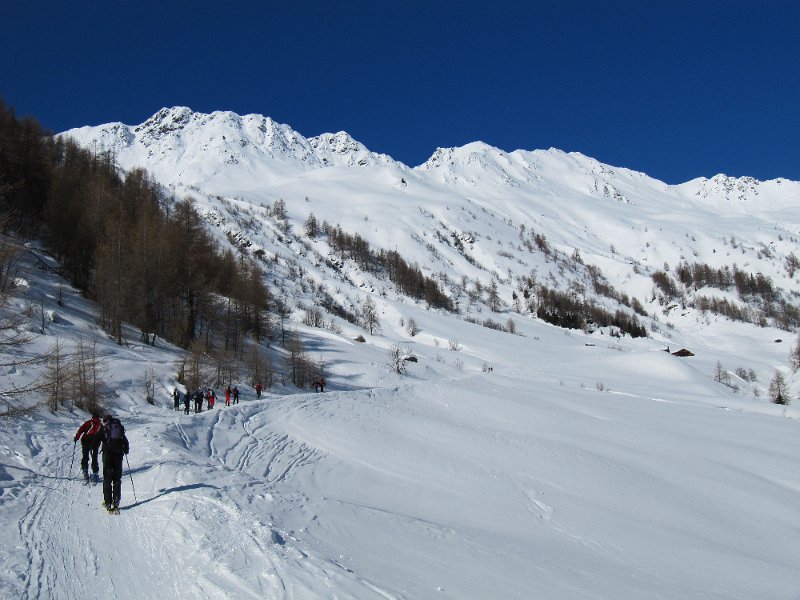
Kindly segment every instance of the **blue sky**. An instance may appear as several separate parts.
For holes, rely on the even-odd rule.
[[[197,111],[227,110],[267,115],[307,136],[344,130],[370,148],[414,166],[424,162],[436,149],[481,140],[505,150],[552,148],[581,152],[611,165],[639,170],[672,184],[717,173],[800,180],[798,145],[800,134],[800,3],[787,1],[550,1],[546,2],[400,1],[183,1],[65,2],[30,0],[4,3],[0,32],[0,97],[20,115],[32,115],[52,131],[116,121],[137,125],[163,106],[185,105]]]

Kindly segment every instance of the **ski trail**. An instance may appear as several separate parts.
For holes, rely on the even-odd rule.
[[[185,448],[188,450],[190,446],[190,441],[183,428],[179,420],[175,420],[175,426],[183,442]]]
[[[57,597],[57,590],[62,590],[95,574],[91,568],[93,561],[82,563],[80,559],[93,554],[91,538],[80,535],[80,531],[69,518],[70,513],[76,510],[85,499],[86,486],[76,481],[67,481],[53,489],[33,479],[30,483],[28,498],[29,509],[19,523],[20,538],[25,542],[30,569],[24,590],[24,598]],[[64,546],[65,539],[70,540],[69,548]]]
[[[264,404],[227,408],[203,417],[156,420],[133,416],[124,422],[131,445],[130,463],[125,460],[120,515],[108,515],[102,507],[102,485],[85,486],[74,478],[80,475],[80,448],[72,443],[73,430],[56,436],[46,422],[30,421],[31,433],[20,432],[13,447],[0,448],[0,494],[7,519],[0,533],[11,547],[0,546],[0,560],[7,575],[0,587],[0,598],[62,599],[105,597],[150,598],[156,584],[161,598],[225,597],[278,599],[334,597],[342,599],[393,598],[372,582],[338,562],[314,551],[318,542],[301,528],[281,525],[295,507],[305,511],[310,499],[302,493],[303,485],[325,461],[328,453],[293,437],[271,418],[273,414],[284,414],[289,402],[274,412]],[[322,400],[300,399],[297,410],[313,410]]]
[[[369,585],[338,565],[314,558],[301,540],[274,523],[269,516],[274,507],[273,496],[267,491],[273,487],[272,482],[234,470],[233,465],[241,464],[236,453],[222,447],[216,439],[217,459],[227,459],[231,473],[237,477],[235,487],[240,493],[246,488],[247,510],[230,500],[230,489],[209,487],[199,484],[185,486],[187,496],[176,505],[174,517],[177,522],[195,524],[196,528],[182,535],[189,538],[189,547],[193,549],[186,558],[188,563],[203,562],[204,569],[190,571],[203,595],[214,595],[215,590],[237,590],[237,597],[278,599],[319,597],[320,582],[340,582],[331,589],[369,589]],[[246,445],[251,449],[256,448],[263,450],[265,444],[257,439]],[[367,596],[342,592],[337,598],[362,598]],[[198,479],[204,479],[203,474],[191,473]],[[297,581],[297,573],[302,573],[301,582]],[[208,469],[219,469],[216,465],[209,465]],[[246,477],[247,483],[241,483],[241,477]],[[388,598],[384,593],[374,597]]]
[[[226,591],[202,576],[209,563],[208,557],[198,557],[198,573],[187,570],[184,558],[168,556],[166,548],[188,547],[191,540],[201,539],[205,534],[170,517],[178,490],[143,499],[132,505],[132,491],[127,476],[123,481],[123,504],[120,516],[107,515],[101,506],[102,497],[101,486],[86,486],[74,481],[49,478],[32,471],[21,484],[25,486],[20,499],[26,508],[18,526],[18,535],[25,545],[28,571],[19,593],[12,596],[21,598],[147,597],[151,591],[152,580],[171,582],[172,597],[222,596]],[[170,476],[161,466],[148,465],[139,475],[139,493],[145,495],[167,481]],[[71,452],[60,452],[52,443],[46,454],[63,457],[55,470],[52,461],[42,461],[58,473],[68,472]],[[35,458],[41,452],[31,440],[31,453]],[[254,592],[241,597],[259,597]],[[125,563],[127,568],[119,569],[119,563]],[[170,539],[173,544],[165,544],[165,539]]]
[[[292,439],[285,433],[273,431],[266,424],[253,425],[255,419],[252,415],[245,418],[234,408],[228,408],[216,415],[209,431],[207,444],[210,457],[221,463],[229,470],[260,479],[271,484],[280,483],[290,478],[297,469],[315,464],[324,458],[324,453],[303,443]]]
[[[207,532],[202,553],[218,557],[211,571],[201,575],[209,586],[235,587],[237,578],[247,579],[247,590],[256,590],[261,598],[293,598],[320,597],[321,589],[337,591],[336,598],[394,598],[390,594],[338,563],[316,557],[304,541],[274,522],[272,515],[279,505],[307,504],[308,498],[298,491],[294,481],[313,476],[313,472],[327,456],[325,452],[294,439],[268,419],[269,407],[251,406],[227,407],[214,416],[205,445],[211,455],[209,469],[218,469],[220,463],[229,471],[240,495],[247,503],[246,507],[229,502],[227,489],[206,490],[188,503],[182,503],[177,510],[185,513],[180,521],[195,521]],[[222,524],[238,533],[234,544],[230,535],[214,536],[212,532]],[[320,399],[294,400],[301,409],[319,404]]]

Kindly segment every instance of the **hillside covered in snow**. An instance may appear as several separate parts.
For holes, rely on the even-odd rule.
[[[233,235],[251,251],[262,248],[269,255],[283,253],[306,266],[303,254],[328,255],[324,238],[301,251],[283,243],[294,238],[306,244],[305,225],[309,216],[359,236],[376,249],[395,250],[433,276],[488,285],[495,279],[504,304],[510,306],[514,292],[523,292],[524,280],[551,281],[554,288],[585,285],[582,273],[565,273],[564,263],[576,257],[610,285],[646,305],[653,297],[653,273],[695,264],[768,276],[790,304],[796,301],[793,263],[800,229],[800,183],[781,179],[767,182],[718,176],[670,186],[641,173],[606,165],[585,156],[553,149],[508,152],[477,142],[458,148],[438,148],[427,162],[412,169],[384,155],[375,154],[343,132],[308,138],[266,117],[222,112],[200,114],[184,108],[163,109],[139,126],[114,124],[70,130],[64,134],[99,154],[107,154],[123,169],[144,168],[176,198],[191,198],[204,208],[224,238]],[[286,207],[285,218],[279,224],[288,237],[271,236],[267,210],[280,200]],[[464,285],[451,293],[467,311]],[[690,302],[697,286],[691,285],[679,295]]]
[[[143,167],[166,192],[169,204],[191,198],[219,245],[263,266],[267,286],[285,309],[279,319],[326,374],[325,392],[293,385],[280,335],[272,339],[274,379],[260,400],[245,366],[231,372],[243,402],[193,414],[173,410],[171,398],[186,351],[161,338],[149,346],[129,327],[121,345],[98,326],[98,308],[60,277],[56,261],[35,244],[27,245],[4,314],[19,316],[32,339],[21,347],[2,347],[6,387],[32,385],[48,368],[32,360],[55,347],[90,348],[100,361],[107,408],[123,419],[131,443],[119,517],[101,511],[99,489],[79,482],[72,436],[87,414],[73,405],[4,420],[0,433],[0,532],[3,538],[0,596],[12,598],[505,598],[646,598],[781,599],[797,597],[800,414],[796,406],[772,403],[769,389],[776,372],[784,376],[790,400],[800,388],[791,360],[796,341],[800,183],[716,177],[670,186],[645,175],[560,150],[502,150],[477,142],[459,148],[437,149],[428,161],[413,168],[372,152],[343,132],[308,138],[263,116],[163,109],[141,125],[110,124],[63,133],[127,171]],[[433,302],[391,278],[391,256],[415,267],[442,295]],[[376,311],[368,326],[360,318],[371,303]]]

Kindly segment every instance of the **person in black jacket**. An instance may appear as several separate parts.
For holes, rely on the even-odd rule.
[[[103,420],[103,427],[101,432],[103,459],[103,482],[104,504],[107,510],[117,512],[121,497],[121,483],[123,472],[123,456],[129,453],[129,443],[125,434],[125,430],[119,419],[106,415]]]

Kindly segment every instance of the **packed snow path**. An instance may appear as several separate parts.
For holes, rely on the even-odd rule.
[[[119,516],[108,515],[102,505],[102,483],[87,486],[80,479],[80,444],[76,446],[73,464],[71,432],[68,428],[47,426],[36,419],[27,423],[41,431],[29,434],[25,456],[14,452],[16,460],[2,466],[10,484],[2,490],[5,509],[13,508],[20,518],[18,538],[25,546],[8,553],[7,569],[14,575],[0,586],[0,597],[49,598],[103,597],[122,598],[287,598],[318,597],[320,587],[339,590],[336,597],[386,597],[373,586],[328,560],[314,560],[288,532],[278,530],[267,519],[274,506],[270,487],[287,479],[293,470],[314,460],[314,451],[265,430],[263,439],[257,435],[264,427],[254,425],[268,409],[261,403],[257,406],[227,408],[196,415],[170,415],[167,421],[153,421],[151,417],[125,418],[132,449],[122,484],[123,499]],[[14,461],[31,467],[15,467]]]

